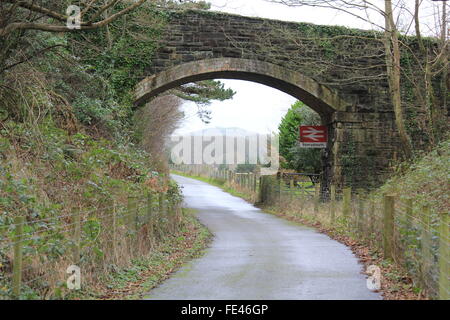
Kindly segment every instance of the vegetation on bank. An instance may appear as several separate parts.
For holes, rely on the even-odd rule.
[[[190,209],[183,209],[183,225],[177,233],[168,235],[166,239],[160,243],[147,255],[133,259],[128,267],[118,270],[114,270],[102,276],[102,284],[91,291],[85,290],[77,293],[71,298],[76,299],[126,300],[146,299],[149,292],[161,283],[188,261],[199,257],[203,255],[212,237],[212,235],[207,228],[202,225],[195,217],[195,211]]]
[[[149,155],[130,143],[126,145],[104,139],[95,139],[91,136],[81,132],[71,135],[59,128],[49,119],[35,128],[27,125],[10,122],[4,124],[1,141],[0,198],[1,218],[0,243],[1,296],[11,296],[11,275],[14,259],[12,247],[18,227],[14,219],[19,215],[25,218],[23,249],[24,258],[22,298],[64,298],[68,293],[65,286],[65,268],[74,263],[82,267],[86,286],[96,284],[99,276],[129,264],[130,259],[136,256],[134,245],[125,242],[136,235],[128,233],[129,197],[137,197],[142,204],[146,192],[154,194],[166,193],[168,202],[179,198],[180,194],[176,185],[165,183],[162,175],[152,170]],[[72,259],[76,230],[77,217],[80,221],[80,262]],[[148,240],[165,242],[164,234],[174,231],[163,227],[159,235]],[[117,219],[114,234],[110,233],[109,221],[114,215]],[[115,236],[117,248],[106,245]],[[150,252],[154,244],[150,243],[140,253]],[[156,197],[152,206],[157,208]],[[138,235],[146,230],[139,229]]]
[[[3,297],[12,297],[11,274],[15,262],[12,247],[17,231],[16,216],[25,217],[23,249],[23,270],[21,296],[16,298],[40,299],[47,298],[64,298],[67,294],[65,268],[74,263],[72,259],[76,219],[81,219],[80,246],[82,263],[97,262],[98,268],[91,266],[83,271],[83,276],[94,284],[99,274],[107,272],[98,261],[110,254],[111,248],[102,246],[102,233],[107,230],[101,218],[113,206],[116,213],[123,212],[127,206],[128,196],[142,197],[142,191],[157,192],[172,190],[174,195],[178,193],[176,186],[164,185],[163,174],[153,171],[150,155],[140,149],[132,138],[131,105],[124,102],[113,81],[104,75],[104,69],[87,63],[68,48],[72,39],[67,35],[31,32],[21,35],[21,41],[28,41],[30,47],[22,48],[19,43],[14,54],[25,55],[35,47],[57,46],[55,50],[33,60],[29,60],[3,72],[0,78],[1,113],[0,132],[0,226],[0,290]],[[131,248],[126,247],[122,260],[110,264],[117,268],[128,265],[131,255]],[[50,268],[54,272],[53,276],[46,273]]]
[[[139,121],[157,122],[157,120],[135,118],[131,99],[133,89],[151,65],[165,17],[151,5],[144,5],[102,28],[72,33],[50,33],[39,30],[24,30],[11,33],[0,39],[2,46],[0,53],[0,298],[48,299],[77,297],[67,287],[67,267],[74,264],[81,266],[83,289],[95,291],[107,274],[125,271],[137,257],[144,258],[162,246],[170,244],[172,238],[193,222],[179,214],[180,192],[177,185],[170,181],[159,153],[146,147],[141,128],[152,130],[151,126],[142,125]],[[226,99],[235,94],[217,82],[195,85],[185,95],[205,104],[212,99]],[[16,243],[20,243],[23,260],[20,296],[15,295],[12,281],[15,270]],[[22,21],[29,12],[20,6],[8,11],[10,20]],[[151,136],[153,145],[163,142],[167,132]],[[126,4],[119,4],[109,14],[119,12]],[[17,223],[17,217],[24,217],[24,223]],[[40,17],[36,17],[37,21],[51,21]],[[63,2],[54,8],[65,8]],[[9,9],[2,4],[0,11]],[[22,238],[17,239],[21,230]]]
[[[415,161],[409,164],[401,164],[396,167],[396,174],[391,177],[378,191],[380,193],[386,193],[399,195],[403,199],[413,199],[419,207],[429,206],[432,211],[438,213],[448,213],[450,206],[450,193],[449,195],[450,185],[449,175],[450,169],[450,138],[442,142],[435,148],[431,152],[423,154],[421,157],[417,157]]]

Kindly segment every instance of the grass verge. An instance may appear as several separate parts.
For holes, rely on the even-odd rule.
[[[247,193],[237,190],[227,185],[225,180],[218,179],[208,178],[202,176],[194,175],[190,175],[183,172],[172,170],[171,169],[171,173],[181,176],[198,180],[212,185],[220,188],[224,191],[234,196],[239,197],[248,201],[252,201],[252,196]]]

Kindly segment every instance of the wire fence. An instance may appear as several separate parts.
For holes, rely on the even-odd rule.
[[[166,235],[175,234],[181,225],[181,198],[172,194],[168,192],[147,192],[139,196],[130,196],[124,205],[111,199],[107,205],[103,204],[92,210],[72,209],[70,213],[39,218],[35,218],[25,215],[8,220],[0,226],[0,299],[46,299],[63,298],[71,292],[68,280],[77,267],[80,271],[79,277],[83,288],[94,288],[101,282],[101,278],[111,270],[117,270],[128,265],[134,259],[146,256]]]
[[[385,259],[390,259],[407,271],[413,280],[416,287],[421,287],[430,298],[450,300],[450,223],[449,212],[433,212],[430,207],[421,205],[401,194],[382,194],[378,190],[354,189],[349,187],[339,190],[334,186],[322,192],[319,184],[297,175],[260,176],[251,173],[241,174],[211,166],[197,165],[176,165],[171,169],[195,176],[201,176],[219,180],[240,191],[249,193],[256,202],[276,209],[286,214],[292,214],[320,223],[325,227],[343,230],[355,238],[366,243],[382,252]]]

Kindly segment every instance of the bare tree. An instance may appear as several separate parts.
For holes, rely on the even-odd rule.
[[[79,0],[75,1],[63,0],[59,1],[43,0],[0,0],[0,78],[5,71],[34,58],[64,46],[59,44],[42,47],[38,45],[34,48],[39,39],[38,32],[75,32],[96,29],[107,26],[119,18],[129,13],[147,2],[152,2],[157,0]],[[76,24],[72,24],[74,18],[70,9],[69,5],[78,5],[79,13],[76,19],[80,20]]]
[[[399,44],[398,31],[394,21],[394,17],[391,0],[385,0],[385,36],[384,41],[385,47],[387,72],[390,90],[391,98],[394,110],[397,127],[402,144],[403,150],[406,158],[411,158],[412,154],[412,150],[411,141],[406,129],[402,107],[400,77],[401,79],[400,56],[400,49]]]
[[[91,0],[79,1],[80,7],[80,24],[79,28],[72,28],[67,25],[70,16],[66,14],[67,8],[63,0],[57,6],[48,1],[30,1],[2,0],[0,10],[2,17],[0,21],[0,37],[4,37],[13,32],[19,30],[38,30],[50,32],[69,32],[81,30],[91,30],[103,27],[140,6],[148,0],[127,1],[117,0]],[[120,2],[127,2],[126,7],[118,12],[109,15],[109,10]],[[17,19],[21,15],[16,14],[18,10],[25,10],[25,19]],[[45,18],[53,20],[53,23],[44,22]]]
[[[426,0],[416,0],[412,4],[402,0],[397,0],[394,5],[391,0],[357,0],[353,1],[343,0],[268,0],[266,1],[292,6],[303,6],[332,9],[351,16],[367,23],[373,27],[384,32],[384,48],[386,75],[389,84],[391,100],[395,115],[396,123],[405,156],[409,158],[412,154],[411,140],[405,124],[406,120],[403,110],[406,102],[402,95],[402,82],[409,82],[414,89],[415,103],[420,104],[420,113],[426,115],[422,124],[423,130],[427,132],[430,145],[434,145],[438,139],[435,134],[441,131],[447,116],[438,116],[447,113],[446,93],[448,89],[448,80],[449,52],[447,36],[447,19],[448,9],[446,0],[442,0],[441,18],[435,12],[435,18],[440,21],[440,26],[434,28],[438,38],[439,46],[435,45],[436,41],[425,41],[421,31],[422,22],[419,13]],[[401,21],[407,26],[414,24],[419,50],[405,41],[404,37],[400,37],[400,27]],[[412,57],[415,70],[412,75],[405,72],[406,66],[402,66],[401,59],[402,52],[408,52]],[[433,84],[437,79],[441,79],[440,100],[436,97]],[[406,27],[404,31],[408,32],[410,27]],[[384,20],[384,25],[379,21]]]
[[[183,100],[172,94],[160,96],[154,99],[138,111],[135,116],[138,135],[138,139],[143,149],[149,153],[154,166],[161,172],[168,173],[167,159],[164,151],[170,135],[176,130],[180,122],[184,117],[184,113],[179,110]]]

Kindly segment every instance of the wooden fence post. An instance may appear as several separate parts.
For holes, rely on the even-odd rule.
[[[440,216],[439,241],[439,300],[450,300],[450,250],[450,246],[449,242],[450,236],[449,228],[450,221],[450,217],[449,213],[442,212]]]
[[[408,230],[411,228],[413,220],[413,200],[411,199],[407,199],[405,204],[406,208],[405,225],[405,229]]]
[[[132,231],[131,235],[130,244],[130,250],[133,257],[136,253],[137,251],[138,235],[138,215],[137,202],[137,198],[129,195],[128,200],[128,223],[130,231]]]
[[[347,220],[350,215],[351,195],[351,187],[348,187],[343,189],[343,215]]]
[[[151,223],[152,219],[153,207],[152,205],[153,201],[153,195],[151,191],[147,191],[147,196],[146,213],[146,220],[147,224]]]
[[[14,218],[15,230],[15,234],[13,239],[14,243],[14,254],[13,271],[12,292],[14,297],[19,298],[20,296],[22,279],[23,263],[23,242],[22,244],[23,238],[23,230],[25,219],[23,216],[18,216]]]
[[[117,238],[117,209],[115,201],[114,202],[112,216],[112,246],[113,262],[116,263],[117,261],[117,256],[116,252],[117,252],[116,248]]]
[[[369,210],[368,214],[369,224],[368,230],[369,228],[368,234],[371,238],[375,230],[375,200],[373,199],[371,199],[369,203]]]
[[[178,214],[179,202],[177,200],[173,200],[173,224],[174,232],[176,232],[178,227],[178,218],[179,218]]]
[[[171,232],[172,232],[172,200],[169,196],[167,199],[166,218],[168,222],[168,231]]]
[[[365,216],[364,211],[364,197],[363,195],[364,191],[363,189],[359,189],[358,192],[358,213],[357,217],[358,221],[357,222],[357,226],[358,232],[362,235],[364,235],[364,220]]]
[[[330,189],[331,194],[330,195],[330,222],[333,223],[334,223],[335,219],[335,209],[336,193],[336,189],[335,185],[331,185]]]
[[[81,213],[79,209],[77,207],[74,217],[74,237],[73,258],[73,262],[74,264],[78,264],[81,258]]]
[[[431,243],[432,238],[430,225],[431,221],[431,216],[430,207],[427,205],[423,206],[421,216],[421,222],[422,226],[421,231],[421,266],[422,280],[426,289],[427,287],[427,278],[433,258],[432,250],[431,245],[432,247],[432,241]]]
[[[280,174],[279,183],[279,204],[281,208],[282,197],[283,183],[283,179],[282,174]]]
[[[176,201],[173,199],[171,199],[170,204],[171,205],[170,208],[171,212],[170,214],[171,222],[172,232],[174,233],[176,232],[177,220],[176,222],[177,218],[176,209],[177,205]]]
[[[289,184],[290,185],[289,188],[289,197],[291,205],[292,205],[294,197],[294,180],[295,179],[291,178]]]
[[[316,184],[315,186],[314,195],[314,214],[316,214],[317,215],[319,211],[319,200],[320,190],[320,186]]]
[[[162,224],[165,212],[165,205],[164,207],[165,199],[165,194],[161,192],[159,195],[158,202],[158,218],[157,220],[160,228],[163,227]]]
[[[258,202],[260,203],[264,203],[265,198],[264,197],[263,191],[264,187],[264,176],[260,176],[259,179],[259,183],[258,198]]]
[[[136,224],[137,208],[135,198],[131,196],[129,196],[128,199],[127,208],[128,210],[127,215],[128,225],[130,229],[130,231],[136,231]]]
[[[181,218],[182,220],[183,210],[181,204],[181,202],[177,201],[176,204],[176,227],[178,227],[180,226]]]
[[[384,255],[385,259],[393,259],[393,255],[394,227],[394,213],[395,197],[386,195],[383,197],[384,203],[383,228],[383,247]]]
[[[153,223],[153,195],[151,191],[148,191],[147,196],[147,202],[146,215],[147,215],[146,219],[149,236],[150,237],[153,239],[154,226]]]

